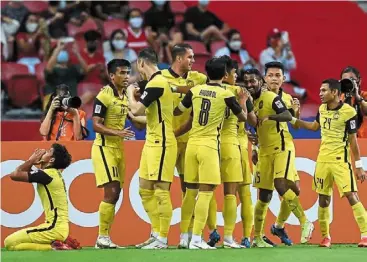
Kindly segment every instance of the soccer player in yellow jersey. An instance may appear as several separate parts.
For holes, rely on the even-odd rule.
[[[297,218],[302,221],[302,233],[310,226],[307,222],[303,209],[293,187],[295,187],[294,180],[294,167],[295,150],[292,137],[288,131],[287,124],[292,118],[291,114],[278,96],[272,92],[267,90],[262,90],[261,86],[251,86],[248,90],[251,94],[254,100],[255,113],[258,118],[257,132],[259,141],[259,161],[256,168],[256,174],[254,180],[254,186],[259,189],[259,198],[256,204],[254,214],[254,234],[253,247],[271,247],[273,246],[265,242],[262,236],[263,228],[268,206],[270,202],[274,188],[275,188],[281,197],[286,201]],[[277,66],[266,67],[266,75],[272,75],[272,81],[275,82],[284,79],[284,68]],[[262,77],[257,70],[253,75],[247,76],[251,78],[256,78],[261,81]]]
[[[244,122],[238,122],[238,118],[226,107],[225,116],[221,133],[221,142],[220,155],[221,167],[220,165],[222,182],[224,183],[224,206],[223,210],[224,226],[224,237],[223,246],[229,248],[243,248],[247,245],[240,245],[233,240],[233,231],[235,226],[237,214],[237,200],[236,195],[238,191],[243,208],[241,208],[241,215],[243,219],[243,226],[248,230],[245,234],[250,238],[253,220],[253,214],[250,190],[251,178],[251,174],[249,169],[248,156],[247,150],[241,149],[238,133],[239,126],[241,123],[244,130]],[[238,67],[236,61],[232,60],[229,56],[223,56],[219,58],[226,64],[226,74],[222,86],[233,93],[238,101],[238,94],[242,91],[240,87],[235,85],[237,76],[236,71]],[[251,125],[256,126],[257,119],[253,111],[253,106],[249,98],[246,104],[248,117],[247,118]],[[243,164],[242,159],[246,159]],[[241,154],[245,154],[243,158]]]
[[[173,93],[167,79],[163,77],[157,66],[158,60],[158,56],[152,48],[145,48],[138,54],[137,68],[139,72],[144,79],[149,80],[141,97],[139,102],[135,100],[133,90],[129,88],[129,106],[133,115],[146,115],[147,129],[146,141],[144,147],[141,158],[139,172],[139,181],[140,187],[139,191],[143,205],[151,221],[153,230],[158,230],[159,234],[156,240],[148,245],[142,247],[142,249],[162,249],[167,248],[167,240],[172,214],[172,207],[170,195],[170,186],[173,180],[174,170],[177,154],[177,144],[172,125],[173,117]],[[156,215],[157,210],[159,215]]]
[[[107,68],[110,80],[110,84],[102,88],[95,100],[93,116],[93,126],[96,136],[92,148],[91,156],[94,169],[97,187],[102,187],[104,190],[104,197],[99,207],[99,235],[96,242],[95,248],[117,248],[118,246],[112,242],[109,236],[109,232],[113,222],[115,214],[115,205],[119,198],[125,175],[125,164],[123,143],[123,139],[134,136],[134,133],[128,129],[124,129],[126,117],[128,112],[128,101],[126,93],[131,66],[127,60],[121,59],[114,59],[108,63]]]
[[[321,129],[321,143],[317,159],[314,177],[313,189],[319,194],[319,202],[318,219],[322,236],[321,247],[331,247],[331,239],[329,229],[330,218],[329,207],[333,190],[333,183],[335,181],[341,197],[346,197],[352,208],[354,216],[361,233],[361,240],[358,247],[367,247],[367,213],[357,194],[357,186],[352,167],[350,151],[352,151],[355,163],[355,171],[358,180],[364,181],[366,177],[360,157],[359,147],[357,141],[357,114],[354,108],[345,103],[340,100],[341,88],[339,81],[332,79],[327,79],[322,82],[320,89],[320,96],[322,103],[314,122],[308,122],[294,118],[293,121],[299,127],[315,131]]]
[[[285,79],[286,78],[279,78],[273,73],[270,71],[265,77],[265,81],[269,90],[273,92],[278,95],[285,105],[288,110],[292,115],[294,117],[299,118],[300,114],[299,101],[288,94],[281,88]],[[271,228],[271,233],[279,237],[282,242],[287,245],[292,245],[292,241],[288,236],[284,228],[284,225],[291,213],[291,210],[286,200],[282,198],[280,210],[275,224]],[[304,244],[308,242],[311,237],[312,231],[314,230],[314,226],[311,222],[307,222],[306,227],[308,231],[304,230],[301,235],[300,243]],[[295,192],[297,196],[299,196],[300,190],[300,186],[298,173],[294,164],[293,166],[293,170],[289,171],[294,173],[294,179],[295,187],[292,183],[292,188]],[[284,66],[279,62],[270,62],[265,65],[266,68],[281,68]],[[301,226],[305,223],[302,216]],[[288,126],[284,126],[284,127],[289,133]]]
[[[246,121],[247,117],[246,103],[247,97],[240,93],[241,107],[232,92],[223,88],[221,85],[225,74],[225,65],[221,59],[214,58],[207,61],[206,66],[206,71],[209,78],[209,84],[195,86],[188,92],[179,106],[175,108],[174,114],[178,115],[192,107],[192,116],[188,122],[175,132],[177,136],[181,135],[190,130],[189,139],[186,151],[185,162],[185,181],[187,190],[195,190],[199,196],[195,205],[193,235],[189,245],[189,249],[215,249],[202,240],[202,232],[207,220],[209,206],[216,186],[221,183],[220,168],[220,133],[225,114],[225,110],[227,106],[241,121]],[[194,206],[186,206],[187,209],[191,208],[191,210],[181,210],[190,216],[191,218]],[[183,233],[180,242],[184,241],[188,242],[188,233]]]
[[[13,250],[17,251],[24,250],[34,250],[69,249],[71,248],[64,248],[63,242],[66,240],[69,234],[69,227],[68,208],[67,195],[64,182],[60,170],[69,166],[71,162],[71,157],[66,148],[59,144],[53,144],[49,150],[40,149],[36,149],[29,159],[19,166],[15,171],[10,174],[10,178],[14,181],[34,183],[37,183],[37,191],[42,203],[44,209],[45,219],[45,223],[38,226],[22,229],[8,236],[4,241],[4,246],[9,250]],[[31,170],[32,166],[40,164],[40,169],[33,171]]]

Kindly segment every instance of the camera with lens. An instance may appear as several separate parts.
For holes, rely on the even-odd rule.
[[[60,102],[60,105],[65,107],[68,108],[73,108],[77,109],[81,106],[82,102],[80,98],[76,96],[75,97],[67,96],[63,96],[58,98]]]
[[[350,79],[346,78],[340,81],[341,85],[341,92],[348,95],[352,96],[355,90],[355,84],[353,79],[351,77]]]

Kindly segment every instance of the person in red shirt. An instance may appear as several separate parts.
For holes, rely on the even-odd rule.
[[[87,135],[88,131],[85,127],[86,123],[85,116],[85,112],[79,109],[73,108],[66,108],[60,104],[60,97],[66,97],[70,96],[69,88],[66,84],[62,84],[56,87],[56,92],[52,95],[46,108],[46,115],[43,117],[40,128],[40,133],[44,140],[50,141],[67,141],[80,140],[84,139]]]
[[[134,8],[130,10],[130,11],[127,18],[129,23],[129,26],[124,30],[127,37],[127,39],[128,47],[132,49],[137,53],[143,49],[149,47],[151,44],[153,47],[154,43],[153,37],[151,34],[150,30],[144,28],[144,23],[143,14],[141,10],[136,8]]]

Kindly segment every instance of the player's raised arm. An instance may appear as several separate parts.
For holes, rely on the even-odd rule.
[[[244,100],[240,98],[240,105],[237,101],[235,97],[236,96],[231,96],[224,99],[226,104],[228,108],[230,108],[234,115],[242,122],[246,122],[247,120],[247,112],[246,101],[248,100]]]
[[[178,116],[182,114],[184,112],[189,108],[192,106],[192,95],[193,95],[191,91],[189,91],[185,96],[183,100],[180,103],[174,110],[174,116]]]
[[[318,131],[320,128],[319,117],[319,113],[318,113],[315,120],[312,122],[306,121],[299,119],[297,119],[293,117],[291,121],[290,121],[292,124],[296,129],[301,128],[313,131]]]
[[[38,164],[40,161],[42,157],[46,152],[46,150],[42,149],[36,149],[34,153],[32,154],[30,158],[18,167],[10,174],[10,178],[14,181],[25,182],[31,182],[29,178],[32,166]]]
[[[292,101],[292,108],[290,108],[288,109],[294,118],[299,119],[300,117],[300,103],[298,99],[297,98],[293,98]],[[295,129],[297,129],[300,128],[293,123],[294,121],[291,121],[292,127]],[[293,120],[293,118],[291,119]]]

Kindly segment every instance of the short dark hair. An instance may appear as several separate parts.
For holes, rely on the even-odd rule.
[[[239,31],[235,29],[231,29],[227,34],[228,41],[229,40],[230,40],[234,34],[240,34],[240,32]]]
[[[356,67],[350,66],[346,66],[348,67],[344,68],[340,74],[340,78],[342,78],[342,75],[345,73],[351,73],[355,74],[358,80],[360,80],[361,76],[359,71]]]
[[[157,65],[159,60],[158,57],[158,56],[154,49],[150,47],[146,48],[143,49],[143,50],[139,52],[138,57],[138,59],[142,59],[152,64]]]
[[[128,60],[122,59],[114,59],[109,62],[108,61],[107,68],[108,74],[115,74],[118,67],[126,67],[131,68],[131,64]]]
[[[72,158],[65,146],[62,145],[57,143],[55,143],[51,146],[54,150],[53,155],[54,161],[52,167],[56,169],[64,169],[70,165]]]
[[[242,76],[242,78],[245,74],[249,75],[253,75],[252,74],[256,76],[259,80],[263,80],[263,77],[259,70],[255,68],[251,68],[251,69],[244,70]]]
[[[268,69],[272,68],[276,68],[281,69],[281,70],[284,75],[284,66],[281,62],[273,61],[274,62],[269,62],[265,64],[265,74],[267,73]]]
[[[94,30],[89,30],[85,32],[83,36],[84,36],[84,40],[87,42],[92,41],[101,40],[102,38],[102,36],[98,31]]]
[[[226,64],[219,58],[212,58],[208,60],[205,65],[205,69],[207,73],[209,80],[220,80],[225,76],[226,70]]]
[[[226,55],[222,55],[224,56],[220,56],[219,59],[225,64],[226,68],[226,72],[229,73],[234,69],[238,70],[238,65],[237,61],[236,61],[232,59],[228,56]]]
[[[172,60],[175,61],[178,56],[182,56],[186,53],[187,49],[193,49],[191,45],[186,43],[180,43],[182,44],[177,44],[174,46],[173,47],[171,51]]]
[[[116,34],[121,33],[124,37],[125,39],[126,37],[125,32],[121,29],[117,29],[113,31],[110,37],[109,41],[111,50],[113,51],[117,50],[116,49],[112,43],[113,40]]]
[[[331,91],[332,90],[338,90],[339,94],[341,91],[341,84],[338,80],[331,78],[327,79],[326,79],[322,81],[322,84],[328,84]]]
[[[127,20],[129,20],[132,12],[137,11],[141,14],[142,17],[143,15],[143,13],[141,9],[137,8],[133,8],[131,9],[130,9],[126,17]]]

